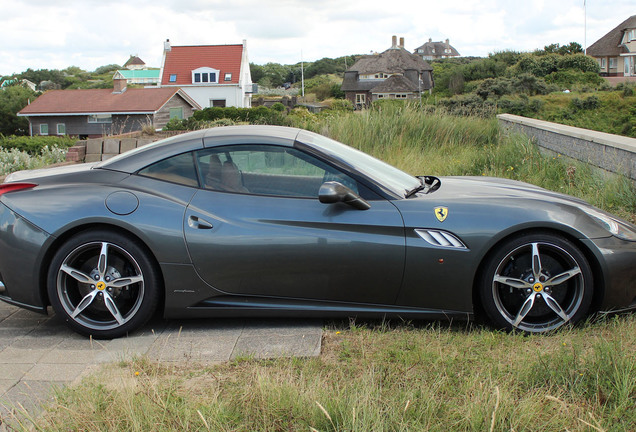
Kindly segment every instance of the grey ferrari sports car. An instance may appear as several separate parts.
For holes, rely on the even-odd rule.
[[[103,162],[13,173],[0,186],[0,300],[46,314],[49,305],[77,332],[99,338],[119,337],[140,327],[159,309],[168,318],[247,316],[337,317],[342,316],[436,319],[470,318],[481,313],[497,328],[543,333],[577,321],[594,312],[636,307],[636,227],[575,198],[516,181],[492,178],[411,176],[368,155],[323,136],[303,130],[271,126],[235,126],[196,131],[147,145]]]

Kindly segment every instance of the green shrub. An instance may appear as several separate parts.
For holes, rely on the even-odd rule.
[[[6,136],[0,135],[0,147],[6,149],[15,149],[33,155],[40,155],[45,147],[51,148],[55,147],[66,148],[73,146],[77,142],[76,138],[65,136],[32,136]]]
[[[286,111],[286,109],[284,105],[280,102],[275,102],[271,107],[271,109],[275,111],[282,112]]]

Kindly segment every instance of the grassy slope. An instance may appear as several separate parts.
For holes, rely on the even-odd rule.
[[[562,93],[553,93],[548,95],[531,98],[543,101],[543,105],[537,113],[527,113],[527,115],[544,120],[551,121],[563,124],[615,134],[636,137],[636,95],[626,96],[620,91],[606,92],[582,93],[573,92],[568,94]],[[600,102],[598,107],[591,109],[578,109],[573,106],[573,100],[577,99],[584,101],[592,96],[597,97]]]

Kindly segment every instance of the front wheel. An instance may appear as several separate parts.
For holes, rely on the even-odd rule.
[[[48,272],[47,287],[50,301],[56,313],[62,317],[72,329],[81,334],[98,338],[113,338],[121,336],[139,328],[152,316],[157,306],[160,294],[158,273],[154,264],[143,247],[133,240],[121,234],[104,230],[84,231],[71,238],[59,248],[53,258]]]
[[[499,246],[486,262],[479,288],[482,305],[489,318],[497,327],[510,330],[515,329],[531,333],[541,333],[556,329],[568,323],[576,323],[586,315],[590,307],[593,295],[593,278],[589,263],[579,248],[566,238],[555,234],[537,234],[522,235],[512,239]]]

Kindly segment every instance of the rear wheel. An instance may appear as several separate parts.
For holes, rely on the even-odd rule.
[[[589,263],[579,248],[566,238],[558,235],[537,233],[521,235],[502,244],[488,259],[480,284],[480,294],[483,307],[488,316],[497,327],[507,329],[517,329],[532,333],[540,333],[556,329],[568,323],[574,324],[582,319],[589,310],[593,294],[593,278]]]
[[[153,262],[144,248],[135,241],[121,234],[104,230],[84,231],[73,237],[61,246],[54,256],[48,272],[47,287],[50,301],[56,313],[62,317],[72,329],[83,335],[90,335],[96,338],[112,338],[121,336],[137,329],[148,321],[156,309],[160,294],[158,273]]]

